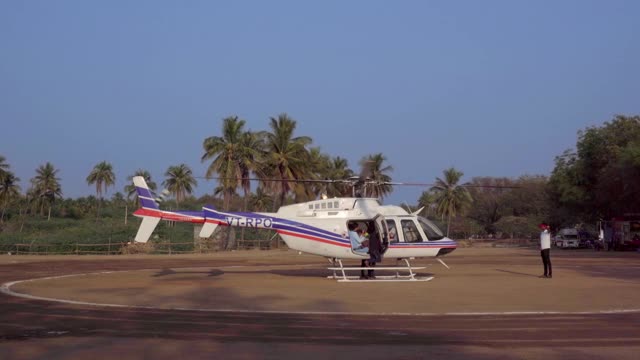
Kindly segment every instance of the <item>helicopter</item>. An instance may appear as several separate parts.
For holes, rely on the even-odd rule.
[[[290,249],[327,258],[333,266],[327,268],[333,271],[333,278],[341,282],[352,281],[359,281],[359,277],[346,275],[350,271],[359,271],[368,269],[396,271],[395,275],[377,276],[375,280],[364,281],[430,281],[434,276],[420,277],[413,271],[426,268],[412,266],[410,260],[417,258],[436,258],[439,262],[448,267],[439,257],[452,252],[458,247],[456,241],[446,237],[436,225],[427,219],[418,215],[422,209],[411,213],[399,206],[391,205],[382,205],[377,198],[359,197],[360,193],[353,192],[354,197],[326,198],[295,204],[282,206],[275,213],[257,212],[236,212],[222,211],[208,205],[204,206],[201,211],[171,211],[161,210],[156,199],[142,176],[135,176],[133,180],[141,207],[132,214],[143,219],[134,240],[143,243],[147,242],[155,228],[161,220],[202,224],[199,236],[203,238],[209,238],[219,226],[227,226],[275,230]],[[374,226],[381,239],[383,255],[387,258],[396,260],[396,266],[368,268],[343,266],[343,260],[366,260],[370,255],[357,251],[352,247],[348,233],[349,226],[364,228]],[[362,185],[366,182],[355,178],[351,180],[354,185]],[[401,275],[399,271],[407,271],[409,275]],[[399,261],[404,261],[404,266],[398,266]]]

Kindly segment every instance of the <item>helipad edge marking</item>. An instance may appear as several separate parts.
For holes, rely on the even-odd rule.
[[[78,276],[97,275],[124,272],[139,271],[155,271],[159,269],[138,269],[132,270],[105,271],[92,273],[71,274],[13,281],[1,284],[0,293],[12,296],[34,300],[49,301],[75,305],[81,305],[99,307],[106,307],[153,310],[162,310],[204,312],[263,314],[283,314],[306,315],[338,315],[361,316],[422,316],[426,317],[431,316],[507,316],[530,315],[591,315],[614,314],[640,313],[640,309],[615,309],[595,311],[580,311],[574,312],[552,311],[518,311],[496,312],[456,312],[434,313],[411,313],[393,312],[389,313],[371,312],[333,312],[311,311],[287,311],[265,310],[227,309],[213,309],[170,307],[158,307],[135,305],[130,305],[99,303],[88,302],[44,297],[20,293],[11,290],[11,286],[21,283],[64,278]],[[262,265],[240,265],[238,266],[222,266],[217,268],[259,267]],[[266,265],[266,267],[281,266],[297,266],[295,265]]]

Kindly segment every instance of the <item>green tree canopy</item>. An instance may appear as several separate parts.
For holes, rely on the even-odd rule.
[[[312,139],[307,136],[293,136],[297,125],[295,120],[291,118],[286,114],[281,114],[276,118],[270,117],[270,123],[271,131],[260,133],[264,140],[264,167],[261,174],[264,179],[276,179],[279,181],[273,181],[263,182],[263,187],[270,189],[274,193],[279,194],[279,206],[284,204],[286,196],[295,186],[294,180],[304,179],[310,172],[309,151],[307,147],[311,145]]]
[[[556,158],[555,166],[550,179],[549,191],[555,217],[563,218],[569,213],[588,221],[595,221],[600,218],[609,218],[627,213],[640,213],[640,144],[640,116],[618,116],[599,127],[589,127],[578,132],[578,138],[575,151],[566,151]]]
[[[393,166],[385,164],[387,158],[381,153],[374,154],[371,154],[362,158],[360,164],[363,169],[364,175],[368,180],[371,180],[372,184],[365,184],[363,197],[368,197],[383,198],[391,193],[393,189],[391,185],[385,183],[391,182],[392,178],[388,173],[393,172]]]
[[[62,198],[62,190],[59,182],[60,180],[57,176],[59,170],[54,167],[49,161],[46,164],[42,165],[36,169],[36,176],[30,180],[31,184],[31,188],[28,194],[34,204],[40,204],[40,212],[43,216],[44,204],[47,203],[50,211],[51,209],[51,205],[56,198]]]
[[[176,200],[176,205],[179,206],[179,204],[188,194],[192,194],[195,186],[197,186],[197,182],[193,176],[192,171],[188,165],[184,164],[182,164],[175,166],[170,166],[164,174],[166,179],[163,184],[171,194],[173,194]]]
[[[102,199],[103,191],[106,193],[108,187],[114,185],[115,181],[115,176],[112,165],[106,161],[102,161],[95,166],[90,173],[86,179],[87,183],[91,185],[95,184],[96,188],[96,194],[98,198]]]
[[[245,158],[250,154],[254,154],[257,150],[249,147],[251,143],[245,134],[244,127],[246,122],[240,119],[236,116],[231,116],[223,119],[222,136],[212,136],[205,139],[203,143],[204,153],[201,158],[202,162],[213,159],[206,172],[206,177],[209,179],[217,175],[221,186],[224,202],[223,206],[225,210],[229,210],[231,198],[236,192],[238,187],[243,185],[242,180],[247,172],[247,164],[250,162]]]
[[[465,187],[459,186],[459,182],[464,174],[454,168],[450,168],[443,171],[444,179],[436,178],[436,184],[429,189],[434,193],[437,206],[437,213],[443,218],[447,217],[447,236],[449,236],[450,225],[451,217],[463,212],[469,207],[473,200],[471,196]]]
[[[149,189],[153,192],[157,190],[157,184],[152,180],[151,175],[147,170],[142,169],[138,169],[134,174],[127,177],[128,183],[124,188],[125,193],[128,200],[135,199],[137,203],[137,192],[135,186],[132,181],[134,176],[142,176],[144,179]]]
[[[0,178],[0,203],[2,206],[2,212],[0,216],[0,222],[2,222],[4,218],[5,212],[8,205],[13,199],[17,199],[20,195],[20,187],[18,184],[20,179],[13,174],[13,173],[9,171],[5,171],[3,175]]]

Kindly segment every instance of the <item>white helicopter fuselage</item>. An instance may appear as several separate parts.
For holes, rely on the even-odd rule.
[[[388,242],[384,256],[390,258],[408,258],[433,257],[453,251],[457,246],[456,242],[439,234],[439,230],[432,224],[424,223],[426,220],[408,212],[399,206],[387,205],[381,205],[377,199],[367,198],[332,198],[313,201],[281,207],[277,213],[271,214],[262,214],[267,216],[272,215],[276,218],[289,220],[310,226],[292,231],[277,231],[290,249],[308,253],[333,258],[346,259],[357,259],[368,258],[367,254],[357,252],[352,249],[347,228],[349,222],[368,222],[375,221],[379,231]],[[312,228],[322,229],[328,232],[314,233]],[[432,226],[432,229],[425,229],[425,226]]]
[[[369,198],[337,198],[316,200],[282,207],[276,213],[234,212],[221,211],[209,206],[203,207],[202,211],[168,211],[160,209],[143,178],[138,176],[133,178],[141,205],[134,215],[143,218],[135,238],[135,242],[147,242],[160,220],[187,222],[202,224],[199,237],[206,238],[210,237],[218,226],[230,226],[267,229],[277,232],[290,249],[334,259],[364,259],[369,257],[367,253],[358,252],[353,249],[348,232],[348,225],[356,225],[360,228],[374,228],[380,236],[385,257],[401,259],[439,256],[453,251],[457,246],[456,242],[445,237],[435,225],[415,213],[411,214],[400,207],[389,205],[381,205],[377,199]]]

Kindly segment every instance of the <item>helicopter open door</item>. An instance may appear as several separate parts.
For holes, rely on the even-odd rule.
[[[381,251],[384,255],[389,245],[390,237],[390,232],[388,227],[387,222],[384,216],[380,214],[373,218],[378,234],[380,234],[381,247]]]
[[[364,258],[368,256],[368,249],[371,240],[377,238],[379,239],[381,246],[381,253],[383,253],[387,250],[389,242],[389,231],[386,224],[385,218],[380,214],[369,220],[350,221],[348,226],[355,225],[358,231],[362,230],[362,236],[367,237],[363,244],[364,249],[357,249],[352,241],[352,253],[359,255]],[[368,233],[372,225],[375,229],[375,237],[371,237]]]

